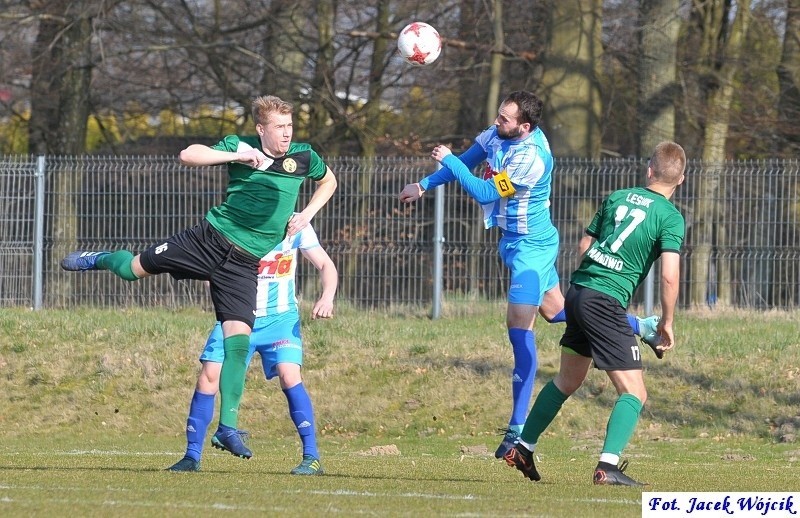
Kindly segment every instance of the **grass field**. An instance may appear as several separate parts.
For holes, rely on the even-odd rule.
[[[299,460],[299,446],[276,382],[265,382],[256,368],[251,368],[239,424],[251,432],[254,458],[246,462],[207,447],[200,473],[171,473],[162,471],[183,455],[185,415],[198,365],[196,360],[210,325],[210,315],[197,311],[90,310],[33,312],[6,308],[0,314],[0,385],[5,395],[0,421],[0,515],[37,516],[70,513],[75,516],[186,516],[225,510],[247,515],[488,516],[640,516],[641,489],[594,487],[590,481],[615,393],[603,374],[594,371],[539,442],[537,465],[544,481],[534,484],[492,457],[510,410],[510,349],[505,340],[502,307],[486,305],[468,316],[432,321],[414,313],[372,314],[341,307],[334,321],[305,323],[303,331],[307,346],[304,378],[314,401],[325,477],[301,478],[286,474]],[[662,361],[645,358],[650,399],[634,436],[624,454],[633,477],[650,483],[649,491],[800,491],[798,429],[800,425],[800,333],[793,314],[681,314],[677,325],[678,349]],[[560,325],[548,325],[536,324],[540,366],[536,391],[557,372]]]

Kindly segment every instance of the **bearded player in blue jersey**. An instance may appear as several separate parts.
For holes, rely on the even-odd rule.
[[[334,263],[321,246],[314,228],[309,224],[298,233],[287,237],[259,261],[256,315],[246,362],[248,365],[253,354],[258,351],[266,380],[278,377],[280,386],[287,400],[290,415],[302,443],[303,457],[300,464],[290,471],[294,475],[322,475],[323,471],[317,446],[314,414],[311,400],[301,378],[303,351],[300,318],[295,290],[296,271],[300,253],[313,264],[320,274],[322,291],[311,312],[312,319],[332,318],[334,298],[338,283],[338,274]],[[173,471],[199,471],[204,440],[214,413],[215,396],[219,390],[219,381],[225,354],[221,324],[217,322],[208,339],[200,359],[202,366],[191,401],[186,427],[187,448],[184,457],[167,470]],[[211,445],[224,450],[228,449],[214,436]]]
[[[547,138],[539,127],[544,103],[534,94],[526,91],[516,91],[509,94],[501,104],[494,125],[480,133],[467,151],[456,158],[446,146],[436,146],[431,155],[444,166],[419,182],[407,185],[400,194],[400,201],[410,203],[420,198],[425,191],[455,180],[483,207],[485,228],[498,227],[502,234],[498,247],[499,256],[510,271],[507,312],[508,337],[514,354],[514,367],[512,375],[512,414],[495,457],[499,459],[516,443],[524,425],[533,391],[537,362],[536,343],[533,328],[537,313],[550,323],[565,322],[564,301],[556,268],[559,245],[558,231],[551,221],[550,204],[553,158]],[[633,333],[641,335],[658,354],[656,329],[658,317],[643,319],[630,315],[629,319]],[[487,165],[482,179],[472,175],[471,170],[484,161]]]

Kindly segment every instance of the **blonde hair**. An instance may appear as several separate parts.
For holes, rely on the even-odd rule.
[[[650,166],[653,172],[654,179],[663,183],[677,185],[681,180],[685,170],[686,162],[686,157],[684,149],[677,143],[670,141],[664,141],[657,145],[650,159]]]
[[[293,113],[293,105],[283,100],[276,96],[269,95],[267,96],[260,96],[254,99],[252,103],[251,108],[253,119],[256,124],[266,125],[269,121],[270,114],[277,113],[285,115]]]

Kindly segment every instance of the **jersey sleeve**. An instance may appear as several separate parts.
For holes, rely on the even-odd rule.
[[[311,148],[310,153],[311,158],[309,166],[309,172],[308,177],[314,180],[321,180],[325,176],[327,171],[327,167],[325,163],[319,155]]]
[[[419,184],[424,190],[428,190],[450,182],[457,179],[452,170],[443,164],[442,168],[420,180]],[[465,152],[458,157],[465,166],[470,170],[486,159],[487,154],[484,148],[480,144],[475,143]]]
[[[226,136],[216,144],[212,145],[211,148],[216,150],[234,152],[238,150],[240,139],[237,135],[229,135]]]
[[[301,250],[307,250],[321,246],[317,235],[313,227],[310,224],[300,231],[299,238],[299,242],[297,247]]]
[[[659,244],[661,252],[680,252],[684,238],[685,232],[685,225],[683,216],[678,211],[666,218],[662,233],[659,239]]]
[[[609,198],[606,198],[603,202],[598,210],[595,214],[592,220],[585,230],[586,234],[594,238],[599,238],[601,229],[602,221],[604,210],[606,206],[609,202]]]
[[[442,161],[453,173],[466,192],[477,201],[482,204],[488,203],[500,199],[502,195],[497,184],[493,179],[485,180],[480,179],[474,176],[459,158],[451,154]]]

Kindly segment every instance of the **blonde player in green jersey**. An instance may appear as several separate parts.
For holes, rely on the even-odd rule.
[[[200,223],[150,247],[137,256],[126,250],[111,252],[75,251],[61,261],[62,268],[70,271],[107,270],[127,281],[134,281],[147,276],[167,273],[177,279],[208,280],[217,321],[221,321],[225,355],[220,377],[220,422],[215,436],[216,442],[235,455],[246,458],[252,455],[242,441],[238,429],[238,411],[244,387],[250,336],[254,324],[259,260],[283,240],[303,229],[332,196],[337,186],[336,177],[310,145],[293,142],[293,106],[275,96],[260,96],[253,101],[251,109],[257,135],[251,137],[227,136],[215,146],[192,144],[180,153],[180,161],[187,166],[227,165],[229,179],[225,202],[209,210]],[[293,215],[300,187],[307,178],[316,182],[315,192],[303,210]]]
[[[644,279],[656,259],[661,258],[660,298],[662,314],[657,331],[661,338],[660,350],[667,351],[675,346],[673,323],[678,293],[681,248],[684,237],[684,218],[670,200],[678,186],[683,182],[686,159],[684,149],[674,142],[662,142],[655,149],[647,170],[647,186],[618,190],[607,197],[589,225],[581,242],[582,262],[571,278],[571,284],[565,298],[566,328],[561,340],[562,351],[559,373],[539,393],[527,418],[518,444],[504,456],[507,464],[520,470],[527,478],[536,481],[541,478],[534,464],[533,453],[540,436],[553,420],[566,400],[581,386],[592,364],[607,373],[619,395],[608,421],[605,440],[593,476],[594,485],[644,486],[624,473],[627,462],[619,463],[621,453],[633,434],[647,396],[642,371],[641,352],[627,320],[626,309],[635,290]]]

